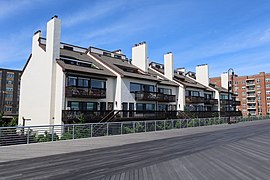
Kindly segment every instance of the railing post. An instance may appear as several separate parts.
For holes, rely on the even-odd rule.
[[[133,120],[133,130],[135,134],[135,122]]]
[[[173,120],[171,118],[171,129],[175,129],[173,127]]]
[[[164,120],[164,130],[166,130],[166,126],[165,128],[166,124],[166,120]]]
[[[109,123],[107,123],[107,137],[109,134]]]
[[[52,126],[52,133],[51,138],[52,136],[52,141],[54,141],[54,126]]]
[[[90,126],[91,132],[90,137],[93,137],[93,124],[91,124],[91,128]]]
[[[145,128],[145,132],[147,132],[147,124],[145,120],[144,122]]]
[[[75,129],[74,125],[72,125],[73,131],[72,139],[75,139]]]
[[[29,131],[30,133],[30,127],[28,127],[27,130],[27,144],[29,144],[30,140]]]
[[[123,132],[123,122],[121,122],[121,132],[120,130],[122,136]]]
[[[192,119],[193,123],[193,127],[195,127],[195,121],[196,120]]]
[[[156,119],[154,125],[155,123],[154,127],[155,126],[154,130],[155,128],[155,132],[157,130],[156,125],[157,127]]]

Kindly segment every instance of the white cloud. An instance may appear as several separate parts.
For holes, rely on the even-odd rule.
[[[63,26],[70,27],[78,24],[96,20],[102,17],[107,16],[108,16],[109,13],[114,11],[122,6],[123,6],[126,1],[122,0],[123,1],[116,1],[118,2],[112,1],[108,1],[104,2],[102,1],[97,4],[93,6],[93,4],[89,3],[89,6],[85,8],[66,17],[63,17]]]

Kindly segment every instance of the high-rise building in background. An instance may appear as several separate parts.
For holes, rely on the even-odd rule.
[[[21,71],[17,70],[7,69],[0,69],[0,110],[2,115],[3,113],[3,118],[8,118],[8,119],[18,115],[19,102],[20,88],[20,79]]]
[[[233,79],[233,90],[237,97],[241,103],[241,105],[237,108],[242,111],[242,114],[246,116],[251,115],[265,115],[270,113],[270,73],[260,72],[259,74],[247,76],[241,76],[235,75]],[[216,84],[220,86],[222,86],[222,78],[220,77],[212,77],[214,78],[210,78],[210,82]]]

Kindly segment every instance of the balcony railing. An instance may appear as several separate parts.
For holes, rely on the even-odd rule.
[[[186,103],[190,104],[195,103],[204,103],[205,101],[204,97],[189,96],[187,96],[185,97]]]
[[[106,98],[106,89],[96,89],[88,88],[72,87],[66,87],[66,97],[70,97],[87,98],[94,98],[98,99],[102,98]]]
[[[204,103],[206,104],[210,104],[215,105],[213,104],[218,104],[218,100],[216,99],[204,99]]]
[[[168,102],[175,102],[176,100],[176,96],[174,95],[169,95],[156,92],[135,92],[135,100],[140,101],[151,101]]]
[[[235,100],[221,99],[220,102],[221,105],[227,105],[240,106],[241,104],[241,102],[236,100]]]
[[[110,110],[63,110],[62,113],[62,119],[65,124],[75,123],[79,122],[83,123],[87,122],[89,123],[94,122],[98,122],[106,116],[112,111]],[[85,121],[86,122],[81,122],[81,121]]]

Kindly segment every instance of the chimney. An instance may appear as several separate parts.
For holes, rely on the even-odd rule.
[[[228,74],[229,73],[225,72],[221,74],[221,86],[226,89],[228,89]]]
[[[148,47],[146,43],[147,42],[141,42],[143,43],[136,44],[133,46],[132,51],[132,64],[136,66],[140,69],[145,72],[148,72],[149,61],[148,58]]]
[[[167,79],[172,80],[173,80],[174,74],[174,63],[173,56],[172,52],[168,52],[168,53],[164,55],[164,74]]]
[[[61,25],[61,21],[62,20],[58,19],[58,16],[54,16],[47,24],[47,28],[46,45],[46,52],[49,56],[49,58],[55,60],[55,59],[59,59],[60,55],[60,43]]]
[[[196,80],[200,83],[206,86],[209,86],[209,68],[208,64],[203,64],[201,65],[197,65],[196,68]]]
[[[41,30],[39,30],[35,32],[33,37],[32,40],[32,54],[34,54],[34,50],[36,46],[37,48],[39,44],[39,40],[42,36]]]

